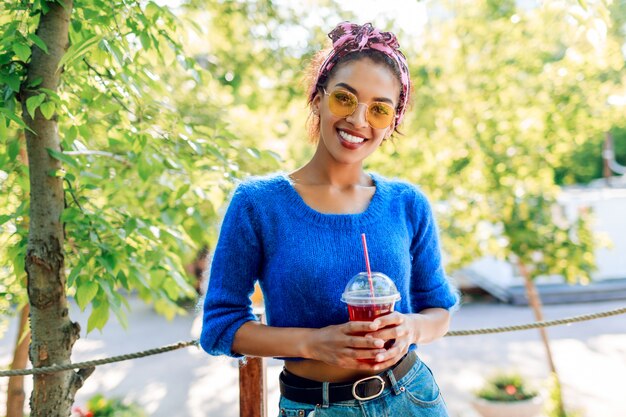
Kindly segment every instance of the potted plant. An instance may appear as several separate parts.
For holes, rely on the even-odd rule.
[[[537,391],[528,387],[521,375],[514,373],[508,373],[504,374],[497,374],[488,379],[484,386],[475,393],[475,398],[471,405],[484,417],[535,417],[541,412],[543,405],[543,400]]]
[[[78,406],[73,407],[73,412],[72,417],[146,417],[147,413],[135,404],[128,404],[117,398],[106,399],[102,394],[97,394],[88,401],[86,409]]]

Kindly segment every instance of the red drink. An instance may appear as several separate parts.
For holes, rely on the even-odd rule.
[[[350,321],[373,321],[378,317],[384,316],[390,314],[394,308],[394,303],[388,304],[357,305],[348,305],[348,309]],[[385,342],[384,349],[389,349],[394,343],[396,339],[390,339]],[[359,361],[372,364],[377,362],[373,359],[360,359]],[[367,334],[367,332],[354,333],[360,336]]]
[[[374,321],[378,317],[380,317],[389,314],[393,311],[394,303],[384,304],[360,305],[348,305],[348,309],[350,321]]]
[[[394,303],[401,298],[395,286],[390,278],[381,273],[374,272],[370,274],[364,273],[358,274],[349,281],[342,296],[342,300],[347,304],[350,321],[361,321],[370,322],[379,317],[387,315],[394,311]],[[384,349],[388,349],[394,344],[395,339],[385,341]],[[361,362],[372,364],[377,362],[373,359],[360,359]],[[354,335],[363,336],[371,332],[359,332]]]

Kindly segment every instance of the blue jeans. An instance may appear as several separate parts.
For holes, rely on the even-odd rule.
[[[381,395],[373,399],[365,401],[353,400],[331,403],[327,406],[302,403],[297,402],[281,397],[279,404],[279,417],[413,417],[449,417],[446,407],[438,386],[429,368],[419,358],[410,371],[392,386],[385,388]]]

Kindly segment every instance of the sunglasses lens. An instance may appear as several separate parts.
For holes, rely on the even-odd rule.
[[[376,102],[368,105],[368,116],[367,120],[372,127],[380,129],[390,126],[392,122],[395,115],[394,109],[388,104],[380,102]]]
[[[356,108],[358,104],[357,98],[351,93],[346,91],[340,90],[336,90],[330,94],[329,108],[333,114],[339,117],[344,117],[348,116],[353,113]]]
[[[359,104],[356,96],[350,92],[343,90],[336,90],[329,94],[329,109],[336,117],[346,117],[353,114]],[[395,116],[395,109],[390,105],[383,102],[374,102],[368,106],[367,113],[367,122],[374,128],[380,129],[390,126]]]

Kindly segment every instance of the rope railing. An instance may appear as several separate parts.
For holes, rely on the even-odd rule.
[[[83,362],[54,365],[43,367],[27,369],[6,370],[0,371],[0,377],[20,376],[45,374],[70,370],[90,368],[102,365],[145,357],[172,351],[191,346],[199,346],[199,340],[190,340],[192,341],[181,342],[138,352]],[[536,322],[519,325],[515,325],[467,330],[458,330],[450,331],[444,336],[462,336],[490,334],[518,331],[569,324],[620,315],[626,313],[626,307],[622,307],[616,309],[595,313],[575,316],[567,318]]]

